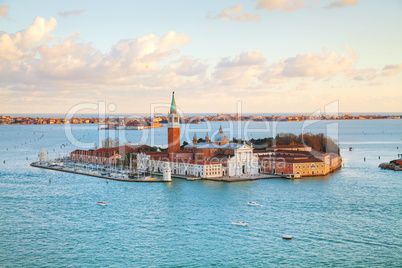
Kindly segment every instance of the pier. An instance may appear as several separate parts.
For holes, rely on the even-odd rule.
[[[35,162],[30,164],[30,166],[40,168],[48,169],[52,170],[59,171],[76,174],[89,176],[96,177],[108,180],[122,181],[127,182],[168,182],[170,181],[158,180],[149,180],[139,179],[121,178],[113,177],[102,175],[84,172],[76,170],[71,170],[63,168],[62,169],[59,165],[58,167],[42,165],[39,163]]]

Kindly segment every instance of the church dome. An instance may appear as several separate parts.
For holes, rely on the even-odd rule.
[[[214,139],[214,143],[216,143],[220,145],[228,143],[229,141],[228,137],[223,132],[222,127],[220,127],[219,132],[215,135]]]

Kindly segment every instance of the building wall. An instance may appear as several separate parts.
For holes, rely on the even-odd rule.
[[[325,163],[320,161],[316,162],[312,161],[313,162],[301,163],[294,163],[293,166],[293,174],[299,173],[302,176],[306,176],[325,175],[329,173],[325,171],[328,169],[327,168]]]
[[[294,175],[297,173],[304,176],[326,175],[331,171],[331,167],[324,162],[320,161],[320,159],[313,158],[309,161],[306,161],[306,159],[295,160],[292,158],[282,157],[284,158],[274,158],[266,157],[260,159],[261,171],[267,173],[271,173],[287,175]]]
[[[167,161],[154,160],[148,155],[141,153],[138,156],[138,165],[141,170],[149,170],[153,172],[162,172],[164,167],[167,165],[170,167],[172,175],[186,175],[204,178],[217,178],[222,177],[223,169],[222,164],[218,163],[202,164],[181,162]]]
[[[342,163],[342,158],[338,155],[336,156],[332,155],[332,157],[330,159],[331,170],[334,170],[340,167],[341,167]]]

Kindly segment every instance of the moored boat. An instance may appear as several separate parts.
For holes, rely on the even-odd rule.
[[[232,222],[231,225],[244,226],[248,226],[248,223],[242,222]]]
[[[285,177],[288,179],[300,179],[301,177],[301,175],[297,173],[296,174],[292,174]]]

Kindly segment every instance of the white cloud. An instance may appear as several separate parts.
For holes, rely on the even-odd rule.
[[[3,81],[10,81],[30,83],[43,83],[67,81],[71,85],[76,85],[92,83],[118,84],[136,82],[141,87],[141,81],[147,80],[143,77],[151,74],[161,78],[171,71],[163,66],[168,66],[168,59],[180,53],[178,47],[191,41],[190,36],[170,31],[160,38],[153,34],[149,34],[138,38],[121,40],[107,53],[102,53],[90,44],[79,41],[79,33],[74,33],[59,43],[50,43],[53,37],[51,33],[56,27],[57,21],[51,17],[47,23],[43,18],[37,17],[28,29],[12,34],[3,33],[0,37],[0,62],[0,76]],[[189,75],[196,70],[192,69],[184,75]],[[192,68],[200,68],[203,66],[199,65]],[[184,70],[180,70],[183,75]],[[159,79],[155,79],[154,84]]]
[[[258,9],[266,9],[270,11],[276,10],[280,10],[288,12],[294,11],[303,7],[306,5],[306,0],[257,0],[258,3],[257,6]]]
[[[235,56],[234,59],[228,58],[224,58],[218,63],[216,67],[216,71],[212,74],[215,79],[217,79],[219,85],[229,86],[236,87],[246,87],[249,83],[254,84],[258,82],[256,78],[260,75],[263,69],[263,65],[266,59],[260,50],[257,50],[252,52],[243,52]]]
[[[8,11],[9,6],[0,6],[0,17],[2,17],[6,18],[8,15],[7,11]]]
[[[295,57],[291,57],[284,59],[280,63],[283,67],[281,75],[287,77],[314,77],[318,78],[331,76],[336,74],[342,72],[356,62],[359,56],[348,48],[345,48],[351,52],[351,55],[349,56],[332,51],[328,53],[323,52],[320,54],[309,53],[305,54],[300,54]]]
[[[360,81],[368,81],[373,79],[377,77],[377,70],[376,70],[372,68],[360,69],[351,68],[344,71],[346,73],[348,77],[353,77],[353,79]]]
[[[379,86],[383,84],[384,83],[377,81],[373,81],[375,82],[371,82],[367,85],[372,86]]]
[[[220,68],[225,67],[244,66],[257,65],[264,63],[267,59],[265,58],[260,50],[255,50],[257,51],[249,52],[243,52],[239,55],[236,55],[234,59],[228,58],[229,57],[224,58],[218,63],[218,67]]]
[[[260,16],[256,14],[246,13],[243,12],[243,8],[245,8],[241,5],[237,5],[225,9],[220,12],[221,13],[217,15],[217,18],[222,18],[228,20],[243,21],[247,21],[251,20],[258,21],[260,20]]]
[[[208,65],[203,64],[192,57],[188,56],[182,56],[178,61],[179,65],[176,70],[176,73],[183,76],[192,76],[204,74],[206,70],[207,66]]]
[[[159,43],[158,44],[158,49],[164,50],[169,49],[173,47],[177,47],[178,46],[183,45],[191,41],[191,39],[188,35],[184,34],[179,34],[174,31],[169,31],[167,34],[163,35]]]
[[[56,20],[51,17],[47,23],[44,18],[37,17],[34,21],[31,26],[26,29],[15,34],[11,34],[3,33],[0,37],[0,59],[10,61],[15,61],[23,57],[25,57],[30,53],[35,53],[35,49],[42,43],[50,41],[54,37],[49,33],[56,28],[57,24]]]
[[[74,15],[78,15],[86,11],[83,9],[80,10],[76,10],[70,11],[60,12],[59,15],[63,17],[68,17]]]
[[[212,74],[214,79],[217,79],[218,85],[223,86],[230,86],[232,91],[234,89],[231,87],[241,88],[239,87],[245,88],[249,87],[253,85],[258,82],[256,78],[261,74],[262,69],[257,66],[237,66],[229,68],[219,68]]]
[[[295,89],[297,91],[302,91],[310,89],[310,87],[311,87],[309,82],[303,81],[302,82],[301,81]]]
[[[358,1],[360,0],[341,0],[339,1],[338,1],[331,3],[328,7],[332,8],[349,6],[358,4]]]
[[[251,106],[256,107],[255,103],[261,103],[270,98],[272,92],[276,92],[280,98],[287,92],[308,90],[314,82],[313,92],[319,94],[324,100],[328,93],[317,91],[322,85],[346,92],[343,82],[351,82],[347,90],[354,90],[356,84],[363,85],[353,80],[368,80],[365,90],[371,85],[379,85],[375,78],[382,71],[370,68],[356,69],[359,56],[349,48],[345,47],[346,53],[327,51],[299,54],[269,64],[261,50],[247,51],[228,57],[220,59],[215,66],[207,66],[206,61],[180,54],[180,47],[191,41],[190,36],[172,31],[160,36],[153,34],[117,41],[108,52],[101,52],[90,43],[80,40],[80,33],[73,33],[65,38],[55,38],[53,33],[58,23],[52,18],[47,21],[38,17],[27,29],[16,33],[0,33],[0,96],[5,96],[0,104],[10,111],[22,107],[21,102],[28,101],[24,105],[40,108],[39,102],[49,103],[57,101],[66,109],[81,101],[106,100],[120,101],[126,105],[127,112],[132,110],[132,102],[126,96],[141,96],[141,101],[135,109],[146,109],[148,104],[163,95],[163,91],[172,90],[183,93],[183,99],[194,106],[205,101],[209,106],[212,98],[216,104],[222,105],[222,100],[235,100],[241,98],[252,102]],[[396,75],[402,68],[402,64],[384,66],[382,75]],[[297,103],[301,103],[297,96],[304,93],[291,94]],[[292,107],[294,99],[287,99],[288,107]],[[52,104],[55,110],[60,108]],[[328,83],[329,78],[335,83]]]
[[[387,76],[392,76],[398,74],[402,69],[402,64],[397,64],[395,65],[386,65],[382,70],[382,75]]]

